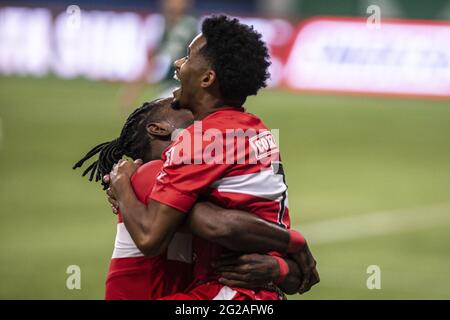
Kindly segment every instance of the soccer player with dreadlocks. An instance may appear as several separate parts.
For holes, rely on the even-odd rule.
[[[174,110],[171,106],[172,99],[160,99],[149,103],[145,103],[129,116],[118,138],[95,147],[74,165],[74,169],[81,167],[85,162],[98,154],[98,158],[83,172],[83,176],[89,174],[89,180],[99,181],[102,176],[110,172],[114,164],[125,156],[135,159],[142,159],[145,163],[136,171],[131,180],[132,186],[137,197],[143,203],[147,203],[157,175],[162,167],[161,155],[163,150],[169,146],[172,134],[176,128],[185,128],[192,123],[193,115],[185,109]],[[136,246],[123,223],[122,216],[119,211],[116,239],[106,283],[105,299],[155,299],[167,296],[166,299],[176,298],[173,294],[185,291],[192,280],[192,235],[187,231],[177,231],[171,241],[166,253],[153,257],[145,257]],[[274,250],[288,251],[294,245],[289,243],[289,234],[287,230],[244,212],[233,210],[225,210],[210,203],[197,204],[190,214],[187,225],[195,234],[233,250],[243,251],[240,242],[249,242],[247,249],[263,252]],[[285,260],[291,267],[289,272],[279,270],[278,263],[270,256],[255,254],[243,256],[239,259],[250,259],[259,263],[255,272],[263,270],[262,274],[252,278],[252,270],[246,271],[249,281],[242,284],[252,287],[262,286],[278,281],[280,286],[289,294],[296,291],[300,282],[299,271],[294,261]],[[253,230],[252,236],[248,236],[247,230]],[[105,189],[106,184],[101,182]]]
[[[209,134],[209,139],[201,139],[199,144],[193,143],[189,153],[184,137],[178,138],[163,154],[164,166],[156,182],[147,205],[143,205],[136,197],[129,180],[139,165],[123,160],[119,161],[105,181],[111,182],[107,192],[113,205],[118,205],[122,213],[125,225],[141,251],[149,255],[157,255],[166,250],[175,232],[199,198],[204,198],[224,207],[248,211],[267,221],[289,229],[290,223],[286,182],[278,148],[270,131],[258,117],[246,112],[243,106],[249,96],[254,95],[265,86],[268,78],[269,57],[267,48],[260,35],[252,28],[226,16],[215,16],[204,19],[201,33],[195,37],[188,48],[187,56],[175,62],[176,78],[180,80],[180,88],[173,93],[179,107],[191,110],[195,120],[201,121],[201,127],[193,125],[186,129],[186,136],[196,137],[199,133],[203,138]],[[203,267],[195,268],[196,288],[195,294],[184,298],[205,299],[223,298],[230,299],[278,299],[278,293],[270,290],[248,290],[238,285],[229,287],[223,285],[208,263],[225,252],[223,247],[208,243],[198,247],[197,254],[203,258]],[[299,289],[301,293],[308,291],[319,279],[315,260],[305,242],[303,247],[292,255],[302,270],[302,282]],[[228,153],[227,135],[230,131],[234,133],[256,131],[254,135],[241,137],[245,146],[243,157],[244,163],[235,160],[229,161],[228,155],[240,155],[240,141],[231,146],[232,150]],[[210,146],[211,140],[222,142],[218,150],[227,150],[212,162],[199,158]],[[182,153],[185,160],[175,162],[173,156]],[[234,271],[236,281],[244,279]]]
[[[175,128],[184,128],[192,123],[192,114],[186,110],[175,110],[170,107],[170,99],[160,99],[149,103],[145,103],[128,117],[122,129],[119,137],[111,141],[99,144],[90,151],[79,161],[74,165],[74,169],[81,167],[86,161],[98,154],[98,159],[88,166],[83,173],[83,177],[89,173],[89,180],[99,181],[106,174],[111,171],[113,165],[125,156],[135,159],[141,159],[148,163],[140,168],[133,177],[132,184],[139,200],[146,204],[148,194],[154,181],[162,166],[161,161],[149,161],[161,158],[161,153],[170,143],[171,134]],[[123,223],[121,212],[119,213],[115,243],[106,283],[105,299],[155,299],[178,291],[179,288],[184,288],[189,284],[192,271],[188,260],[176,259],[168,259],[163,255],[152,258],[146,258],[135,245]],[[174,240],[183,238],[183,233],[179,233]],[[108,186],[102,181],[104,189]]]

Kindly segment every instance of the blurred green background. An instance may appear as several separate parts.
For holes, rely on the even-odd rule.
[[[258,114],[271,128],[280,128],[280,143],[289,186],[289,202],[293,225],[301,228],[309,239],[321,274],[321,283],[306,295],[289,297],[293,299],[450,299],[450,101],[374,97],[297,94],[267,89],[247,102],[248,111]],[[121,84],[78,80],[38,79],[0,76],[0,299],[103,299],[105,277],[114,242],[116,218],[111,212],[100,187],[81,178],[79,172],[70,168],[91,146],[118,135],[127,114],[116,107]],[[66,267],[78,264],[81,268],[81,290],[67,290],[66,285]],[[368,265],[378,265],[381,269],[381,290],[369,290],[366,285]],[[150,99],[153,94],[151,88],[142,94],[142,99]]]

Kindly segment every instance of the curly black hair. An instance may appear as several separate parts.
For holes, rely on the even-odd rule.
[[[206,39],[206,44],[200,51],[211,64],[216,73],[220,92],[225,103],[241,106],[245,101],[248,96],[257,94],[258,90],[266,86],[266,82],[270,75],[268,71],[270,64],[268,50],[265,44],[262,40],[262,36],[250,26],[240,23],[238,19],[229,17],[224,15],[214,15],[205,19],[202,24],[202,34]]]

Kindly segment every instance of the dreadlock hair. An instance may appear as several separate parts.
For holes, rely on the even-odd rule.
[[[98,154],[98,159],[88,166],[82,174],[83,177],[89,173],[89,182],[95,178],[96,182],[101,181],[104,190],[108,188],[108,184],[103,181],[102,177],[110,172],[115,164],[125,156],[129,157],[135,160],[143,157],[145,152],[148,147],[149,137],[146,133],[146,125],[149,120],[156,121],[161,119],[157,118],[163,105],[163,99],[158,99],[151,102],[146,102],[140,107],[135,110],[127,119],[122,129],[119,137],[111,141],[102,143],[94,147],[81,159],[73,166],[73,170],[79,168],[88,160]]]

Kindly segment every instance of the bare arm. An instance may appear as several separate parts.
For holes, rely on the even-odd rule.
[[[194,234],[233,250],[243,252],[263,252],[274,251],[290,253],[302,275],[301,281],[290,269],[291,276],[285,281],[292,281],[287,284],[290,288],[295,286],[294,281],[300,281],[298,291],[302,293],[307,291],[320,280],[316,269],[316,263],[308,248],[307,244],[303,241],[295,243],[290,231],[245,212],[237,210],[227,210],[210,203],[199,203],[194,208],[188,221],[188,225]],[[131,185],[130,178],[139,165],[138,162],[132,163],[122,159],[114,168],[109,177],[110,185],[108,192],[109,197],[115,199],[121,210],[125,225],[135,243],[141,252],[148,256],[153,256],[162,252],[166,249],[176,230],[181,224],[185,216],[182,212],[155,201],[150,201],[147,207],[137,199]]]
[[[142,203],[137,199],[131,184],[130,178],[139,165],[122,159],[114,168],[110,175],[110,189],[108,194],[116,199],[122,214],[124,223],[132,238],[139,250],[146,256],[154,256],[164,252],[167,248],[177,228],[183,221],[186,214],[164,204],[151,200],[147,206]]]
[[[221,245],[233,251],[244,253],[264,252],[276,251],[282,253],[290,253],[290,257],[284,259],[288,267],[288,272],[285,278],[279,285],[284,292],[291,294],[298,292],[302,293],[309,291],[311,287],[320,281],[315,259],[312,255],[306,242],[294,244],[291,238],[291,231],[262,219],[250,213],[238,210],[225,209],[209,202],[200,202],[195,205],[188,218],[187,223],[191,231],[198,236]],[[280,277],[280,267],[275,258],[266,255],[250,254],[241,256],[241,260],[233,258],[223,260],[226,267],[234,272],[224,274],[224,282],[228,277],[239,283],[224,283],[228,285],[239,285],[245,287],[259,287],[263,283],[274,282]]]
[[[287,252],[290,236],[288,230],[258,217],[253,214],[239,210],[225,209],[209,202],[199,202],[192,209],[187,220],[187,224],[193,234],[212,242],[217,243],[230,250],[245,253],[251,253],[258,252],[263,253],[272,251]]]
[[[219,260],[215,264],[216,272],[222,277],[218,280],[223,284],[229,286],[235,286],[254,289],[266,287],[270,283],[276,283],[282,291],[288,294],[293,294],[298,293],[302,280],[302,275],[300,270],[295,261],[288,258],[283,259],[290,269],[282,281],[279,281],[280,277],[280,270],[279,265],[275,257],[263,254],[244,254],[246,255],[225,257]]]

